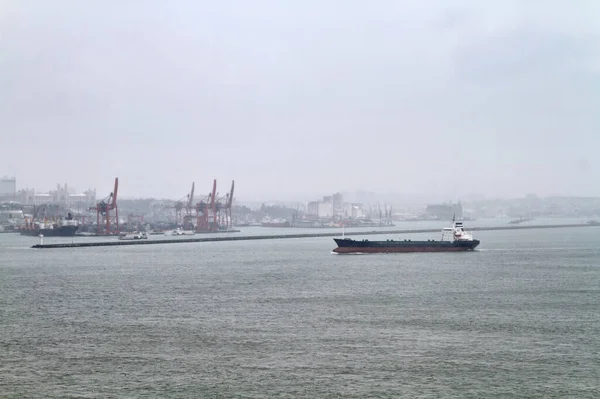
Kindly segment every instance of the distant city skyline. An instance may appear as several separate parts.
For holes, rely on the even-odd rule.
[[[295,202],[306,203],[319,200],[323,197],[339,193],[343,195],[345,200],[353,201],[359,196],[371,197],[373,202],[390,203],[396,202],[415,203],[446,203],[464,201],[524,198],[531,195],[542,197],[587,197],[600,198],[600,196],[580,196],[556,193],[547,195],[540,195],[536,193],[527,193],[517,196],[490,196],[480,193],[467,193],[457,197],[441,196],[437,194],[390,192],[381,192],[359,189],[349,191],[337,190],[310,195],[303,193],[287,193],[279,197],[273,197],[253,198],[237,191],[240,183],[236,182],[236,191],[234,196],[237,201],[252,203],[286,202],[290,203]],[[15,178],[17,195],[21,190],[34,190],[38,193],[48,193],[56,190],[58,185],[62,186],[66,185],[71,194],[82,193],[88,190],[96,190],[98,201],[110,194],[112,187],[105,192],[101,191],[92,186],[81,189],[72,184],[67,183],[58,183],[47,189],[41,189],[34,187],[23,187],[19,185],[19,179],[11,175],[11,179]],[[124,195],[120,184],[119,189],[119,198],[126,199],[182,200],[188,194],[189,190],[180,195],[174,195],[161,197],[154,195],[143,196],[135,195]],[[198,191],[197,187],[195,194],[196,201],[206,196],[209,192]],[[358,198],[356,202],[368,203],[369,199],[362,199]],[[230,187],[231,181],[226,186],[227,192]],[[224,195],[221,188],[218,195]]]

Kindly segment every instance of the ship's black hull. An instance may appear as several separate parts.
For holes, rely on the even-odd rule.
[[[77,232],[79,226],[62,226],[58,228],[48,229],[23,230],[21,230],[21,235],[34,236],[38,236],[41,234],[45,237],[73,237]]]
[[[380,241],[357,241],[350,239],[334,239],[338,246],[332,252],[341,253],[398,253],[421,252],[452,252],[473,251],[479,244],[480,240],[464,241],[412,241],[408,240],[404,241],[396,241],[392,240]]]

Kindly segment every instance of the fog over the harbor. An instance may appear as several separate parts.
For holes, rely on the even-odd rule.
[[[197,192],[208,192],[215,177],[226,191],[234,178],[238,198],[257,199],[306,197],[359,189],[378,192],[418,193],[452,199],[472,193],[508,197],[528,194],[600,196],[600,1],[526,1],[520,0],[338,1],[210,1],[188,0],[162,1],[0,0],[0,176],[16,174],[18,186],[47,190],[65,182],[79,189],[96,188],[100,198],[109,193],[118,175],[120,196],[182,197],[195,180]]]

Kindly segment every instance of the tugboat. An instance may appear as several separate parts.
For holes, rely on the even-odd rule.
[[[359,241],[346,238],[333,238],[338,246],[333,252],[342,254],[347,253],[395,253],[418,252],[444,252],[473,251],[481,242],[473,238],[471,234],[464,231],[462,222],[457,222],[453,218],[451,227],[442,228],[442,236],[440,241],[431,240],[421,241],[404,240],[400,241],[391,240],[379,241],[375,241],[363,240]]]

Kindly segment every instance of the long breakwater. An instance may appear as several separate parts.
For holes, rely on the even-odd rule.
[[[338,230],[337,232],[321,233],[288,234],[268,235],[211,237],[184,239],[169,239],[157,240],[151,239],[129,240],[121,240],[98,242],[61,243],[53,244],[41,244],[33,245],[32,248],[39,249],[92,247],[113,246],[146,245],[169,244],[198,243],[203,242],[236,241],[266,240],[281,239],[319,238],[324,237],[338,237],[342,235]],[[592,227],[595,225],[589,224],[562,224],[560,225],[540,225],[518,226],[476,227],[468,229],[471,231],[486,231],[509,230],[563,228],[586,227]],[[357,231],[345,232],[344,236],[388,235],[399,234],[436,233],[441,229],[412,229],[410,230],[389,230]]]

